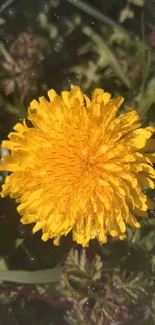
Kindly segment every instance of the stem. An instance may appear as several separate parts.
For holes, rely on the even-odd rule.
[[[62,301],[51,298],[51,297],[39,295],[35,293],[25,291],[25,288],[23,291],[23,289],[21,290],[15,290],[11,292],[11,294],[13,293],[22,295],[27,298],[27,297],[32,299],[36,299],[46,302],[50,304],[58,307],[62,307],[66,309],[69,309],[71,307],[71,303],[70,303],[67,301],[66,300]]]

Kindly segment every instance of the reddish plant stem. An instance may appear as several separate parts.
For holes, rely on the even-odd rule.
[[[35,299],[39,299],[38,300],[46,302],[52,305],[53,306],[58,307],[64,309],[70,309],[71,307],[71,303],[69,303],[69,302],[65,300],[66,301],[62,301],[50,298],[47,296],[43,296],[36,293],[33,293],[25,290],[25,289],[22,288],[18,289],[18,288],[12,291],[11,292],[12,296],[14,294],[18,294],[22,295],[27,298]]]

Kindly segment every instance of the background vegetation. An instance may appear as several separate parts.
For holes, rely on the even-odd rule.
[[[1,140],[5,139],[15,123],[27,116],[27,108],[31,100],[41,95],[46,95],[47,89],[54,88],[58,93],[63,89],[69,89],[71,84],[79,85],[89,96],[94,88],[101,87],[115,96],[120,95],[125,97],[124,112],[128,106],[134,106],[140,115],[144,125],[155,125],[155,19],[153,15],[155,11],[154,0],[115,0],[106,1],[102,0],[53,0],[49,1],[37,0],[0,0],[0,136]],[[149,210],[149,219],[142,222],[142,228],[136,231],[128,228],[128,239],[122,242],[109,238],[108,243],[101,247],[94,240],[86,251],[72,242],[71,235],[62,239],[60,247],[54,247],[52,241],[42,242],[39,233],[32,235],[32,227],[20,224],[15,203],[11,199],[7,198],[0,201],[0,316],[0,324],[15,325],[49,325],[56,324],[87,325],[155,324],[155,210]],[[48,284],[43,283],[46,276],[46,269],[51,269]],[[57,267],[64,268],[61,280],[57,271]],[[155,191],[148,191],[149,196],[155,201]],[[6,173],[1,173],[0,182],[3,183]],[[20,270],[27,270],[23,276]],[[39,273],[30,273],[38,270],[43,270]],[[5,152],[1,148],[1,155]]]

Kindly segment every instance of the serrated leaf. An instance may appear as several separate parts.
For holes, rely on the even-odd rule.
[[[89,285],[87,284],[89,284],[91,280],[87,278],[81,278],[77,276],[73,275],[70,275],[69,278],[70,279],[75,282],[75,283],[80,284],[81,287],[85,287]]]
[[[66,271],[69,273],[78,273],[81,277],[81,273],[86,274],[87,274],[86,265],[86,255],[85,250],[82,250],[81,254],[76,250],[71,250],[68,256],[66,263]]]
[[[78,263],[78,252],[79,251],[75,250],[72,249],[68,255],[66,262],[66,266],[69,267],[67,266],[77,265]]]
[[[78,251],[77,250],[73,251],[72,249],[72,252],[71,257],[72,257],[74,262],[76,263],[74,264],[78,264],[78,256],[79,258]]]
[[[101,261],[101,257],[99,255],[95,255],[94,259],[92,263],[92,279],[95,281],[100,279],[102,274],[103,262]]]
[[[80,270],[81,268],[84,272],[86,268],[87,259],[86,261],[86,252],[83,248],[81,255],[80,256]]]

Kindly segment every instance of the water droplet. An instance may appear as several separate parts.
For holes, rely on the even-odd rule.
[[[58,38],[55,42],[54,45],[54,50],[57,52],[59,52],[62,47],[64,42],[62,38]]]
[[[30,267],[36,266],[35,265],[37,261],[35,256],[30,254],[29,253],[28,258],[30,265]]]
[[[11,8],[10,8],[6,11],[6,15],[11,18],[15,17],[16,13],[15,9]]]
[[[38,75],[37,76],[37,72],[34,68],[30,70],[29,74],[31,79],[36,79]]]
[[[8,46],[12,41],[13,43],[13,36],[12,35],[8,35],[5,39],[5,42]]]
[[[44,4],[43,8],[46,9],[48,9],[48,4]]]

